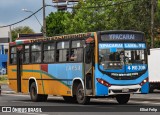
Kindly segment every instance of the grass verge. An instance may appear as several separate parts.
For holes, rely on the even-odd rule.
[[[7,75],[0,75],[0,84],[8,84]]]

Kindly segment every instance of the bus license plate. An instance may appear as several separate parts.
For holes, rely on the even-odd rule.
[[[122,92],[129,92],[129,89],[128,88],[124,88],[123,87]]]

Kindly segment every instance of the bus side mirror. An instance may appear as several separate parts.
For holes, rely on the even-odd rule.
[[[147,52],[149,56],[150,54],[150,48],[147,48]]]
[[[94,48],[92,44],[87,44],[85,50],[85,62],[86,64],[90,64],[92,60],[93,52]]]

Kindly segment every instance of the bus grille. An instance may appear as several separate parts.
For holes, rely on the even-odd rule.
[[[127,92],[122,92],[122,90],[112,90],[113,93],[125,93]],[[129,89],[129,92],[137,92],[139,90],[137,89]]]

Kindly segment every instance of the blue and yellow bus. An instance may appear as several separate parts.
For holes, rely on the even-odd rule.
[[[85,104],[89,102],[90,98],[97,97],[115,97],[120,104],[124,104],[128,102],[130,98],[130,94],[137,93],[141,93],[143,94],[148,93],[148,86],[149,88],[148,79],[147,52],[146,41],[143,32],[134,31],[130,31],[124,30],[122,31],[103,31],[84,33],[67,35],[57,36],[52,37],[43,39],[38,39],[22,40],[10,43],[9,50],[8,76],[9,82],[10,87],[15,91],[25,93],[29,93],[32,101],[46,101],[49,94],[50,95],[62,95],[65,101],[73,102],[77,102],[80,104]]]

